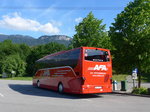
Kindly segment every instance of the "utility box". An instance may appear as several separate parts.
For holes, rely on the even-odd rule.
[[[126,81],[121,81],[121,91],[127,91],[127,81],[125,80]]]
[[[113,83],[113,90],[116,91],[117,89],[117,84],[118,84],[116,80],[114,80]]]

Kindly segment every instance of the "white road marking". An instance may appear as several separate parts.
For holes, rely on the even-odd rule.
[[[4,96],[1,92],[0,95],[1,97],[5,97]]]

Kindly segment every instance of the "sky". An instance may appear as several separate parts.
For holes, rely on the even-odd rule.
[[[37,38],[43,35],[66,35],[72,37],[76,33],[75,30],[75,26],[79,24],[82,20],[84,18],[92,11],[92,14],[93,12],[95,18],[104,20],[102,24],[106,24],[106,30],[109,30],[109,28],[114,21],[114,17],[115,19],[117,15],[118,14],[125,9],[123,8],[126,7],[129,2],[134,1],[132,0],[0,0],[0,34],[4,34],[8,35],[15,34],[28,35]]]

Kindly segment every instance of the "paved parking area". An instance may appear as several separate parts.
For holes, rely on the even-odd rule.
[[[0,112],[60,112],[90,112],[104,112],[102,111],[109,112],[149,112],[150,110],[150,106],[149,108],[150,102],[150,97],[145,97],[133,96],[121,94],[100,94],[82,95],[78,95],[64,94],[62,95],[56,92],[48,90],[43,89],[39,89],[30,85],[33,83],[30,81],[20,81],[4,80],[0,80]]]

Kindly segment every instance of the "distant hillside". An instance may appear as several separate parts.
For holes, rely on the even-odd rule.
[[[44,44],[51,42],[55,42],[66,45],[66,46],[69,45],[72,40],[73,39],[69,37],[64,35],[52,35],[50,36],[46,35],[42,36],[37,39],[34,38],[30,36],[20,35],[6,35],[0,34],[0,42],[1,42],[7,39],[12,40],[13,43],[17,43],[19,44],[24,43],[30,46],[32,46]]]
[[[72,40],[73,39],[69,37],[64,35],[55,35],[49,36],[46,35],[42,36],[37,39],[39,43],[40,41],[41,44],[45,44],[49,42],[55,42],[60,43],[65,45],[69,45]]]

